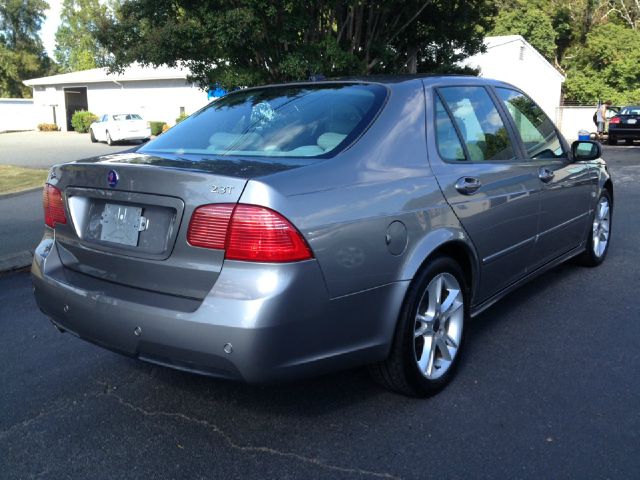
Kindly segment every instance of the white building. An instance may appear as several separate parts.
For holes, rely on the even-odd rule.
[[[556,109],[560,106],[561,96],[561,90],[565,77],[520,35],[486,37],[484,41],[486,52],[475,55],[464,60],[463,65],[480,69],[480,76],[507,82],[519,88],[529,95],[547,114],[552,120],[556,120]]]
[[[188,69],[163,67],[158,68],[144,67],[134,64],[124,70],[123,74],[109,74],[105,68],[87,70],[27,80],[23,83],[33,88],[33,98],[36,121],[32,128],[38,123],[56,123],[64,130],[71,130],[71,117],[76,110],[87,110],[99,116],[108,113],[140,113],[145,120],[154,121],[162,121],[172,125],[181,113],[190,114],[208,103],[207,94],[196,85],[187,80]]]

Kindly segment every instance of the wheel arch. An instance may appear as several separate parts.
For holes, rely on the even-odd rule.
[[[614,194],[613,183],[611,180],[611,178],[607,178],[602,186],[602,189],[606,189],[609,193],[611,198],[611,203],[614,204]]]
[[[402,279],[412,281],[420,271],[424,269],[430,260],[438,256],[446,256],[451,258],[459,264],[465,276],[467,287],[470,291],[471,304],[476,303],[474,296],[478,289],[478,285],[480,273],[478,258],[472,243],[463,230],[446,230],[434,231],[424,239],[413,251],[408,260],[404,265]]]

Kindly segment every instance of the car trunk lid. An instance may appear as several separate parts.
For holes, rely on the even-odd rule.
[[[224,262],[224,251],[193,247],[187,243],[187,231],[192,212],[200,205],[222,203],[237,203],[248,180],[259,173],[278,170],[278,166],[252,167],[245,162],[201,159],[186,160],[175,157],[159,157],[133,153],[116,155],[56,166],[52,169],[49,181],[63,192],[69,219],[66,225],[56,225],[56,241],[62,262],[69,269],[108,281],[143,289],[187,297],[201,299],[210,291],[218,276]]]

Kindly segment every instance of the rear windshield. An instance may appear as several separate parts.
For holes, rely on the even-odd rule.
[[[640,115],[640,107],[623,107],[620,112],[621,115]]]
[[[142,120],[142,118],[137,114],[115,114],[117,115],[113,115],[113,119],[117,121],[132,120]]]
[[[364,84],[319,84],[269,87],[234,92],[213,102],[144,146],[138,151],[146,153],[195,154],[210,154],[219,156],[284,157],[315,157],[326,158],[334,155],[356,138],[371,122],[386,98],[386,88],[380,85]]]

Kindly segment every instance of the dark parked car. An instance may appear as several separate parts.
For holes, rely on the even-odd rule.
[[[584,141],[569,146],[540,108],[520,90],[504,83],[479,78],[442,76],[328,81],[250,88],[220,98],[133,153],[104,156],[52,167],[44,193],[46,232],[35,252],[32,270],[36,301],[57,327],[102,346],[153,363],[224,378],[255,382],[270,382],[369,364],[374,377],[387,387],[409,395],[429,395],[444,386],[453,375],[464,345],[466,321],[533,277],[575,256],[591,267],[603,262],[609,245],[614,191],[597,143]]]
[[[640,106],[626,106],[621,108],[619,112],[609,120],[608,137],[608,144],[613,145],[617,144],[618,140],[623,139],[630,144],[635,140],[640,139]]]

